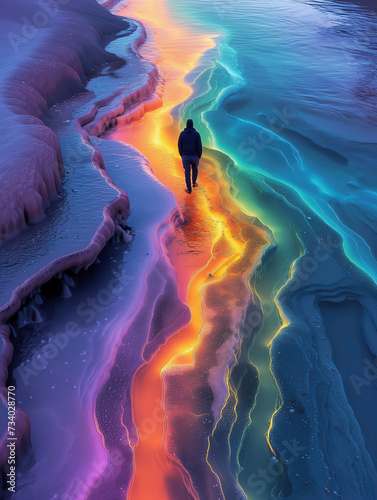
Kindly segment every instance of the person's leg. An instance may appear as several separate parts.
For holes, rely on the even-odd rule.
[[[190,193],[191,191],[191,168],[190,157],[184,156],[182,156],[182,160],[183,166],[185,170],[185,177],[187,189]]]
[[[192,164],[192,182],[194,186],[197,182],[198,172],[199,160],[199,159],[198,156]]]

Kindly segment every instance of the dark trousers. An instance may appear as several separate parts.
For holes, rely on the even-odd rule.
[[[182,160],[183,166],[185,170],[185,176],[187,189],[191,192],[192,188],[191,183],[191,167],[192,169],[192,184],[196,183],[198,174],[199,158],[198,156],[194,156],[182,155]]]

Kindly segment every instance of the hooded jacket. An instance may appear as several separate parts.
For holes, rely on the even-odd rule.
[[[202,153],[202,146],[200,134],[192,127],[190,128],[186,127],[180,134],[178,142],[178,147],[180,156],[186,155],[189,156],[197,156],[201,159]]]

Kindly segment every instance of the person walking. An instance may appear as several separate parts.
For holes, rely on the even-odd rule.
[[[192,169],[192,183],[193,187],[197,187],[197,182],[199,161],[202,155],[202,150],[201,135],[193,128],[193,119],[187,119],[186,127],[180,134],[178,142],[178,148],[180,156],[182,157],[182,161],[185,172],[185,177],[187,189],[185,191],[190,194],[192,190],[191,185],[191,167]]]

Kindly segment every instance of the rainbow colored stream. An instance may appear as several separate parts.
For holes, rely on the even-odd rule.
[[[272,238],[268,230],[255,223],[252,212],[239,205],[231,194],[231,180],[226,173],[228,158],[207,148],[200,164],[199,186],[190,197],[184,192],[183,171],[176,145],[180,122],[170,112],[188,98],[192,92],[185,80],[186,76],[197,67],[202,56],[215,47],[216,33],[199,36],[197,30],[176,28],[163,1],[156,10],[155,2],[142,1],[128,6],[118,13],[140,20],[147,30],[148,42],[141,49],[142,54],[157,65],[162,79],[162,105],[144,116],[139,122],[121,128],[110,138],[124,141],[135,147],[147,158],[156,177],[174,193],[181,216],[178,226],[163,246],[164,256],[174,269],[178,296],[190,308],[191,318],[189,323],[173,332],[163,345],[136,371],[132,387],[132,416],[139,438],[134,444],[134,470],[128,498],[141,500],[152,498],[164,499],[187,498],[222,498],[222,488],[234,489],[232,495],[242,495],[242,490],[234,478],[233,483],[223,476],[228,472],[210,456],[218,445],[214,436],[219,426],[228,426],[230,432],[237,419],[238,391],[230,374],[241,356],[243,337],[241,326],[247,310],[256,295],[248,281],[260,264],[263,253],[271,246]],[[259,321],[244,341],[246,346],[259,326]],[[269,410],[271,418],[276,403],[276,388]],[[181,49],[185,46],[191,46],[185,55]],[[265,424],[264,432],[268,431],[269,419]],[[262,447],[267,448],[265,437]],[[254,394],[258,388],[255,380]]]

